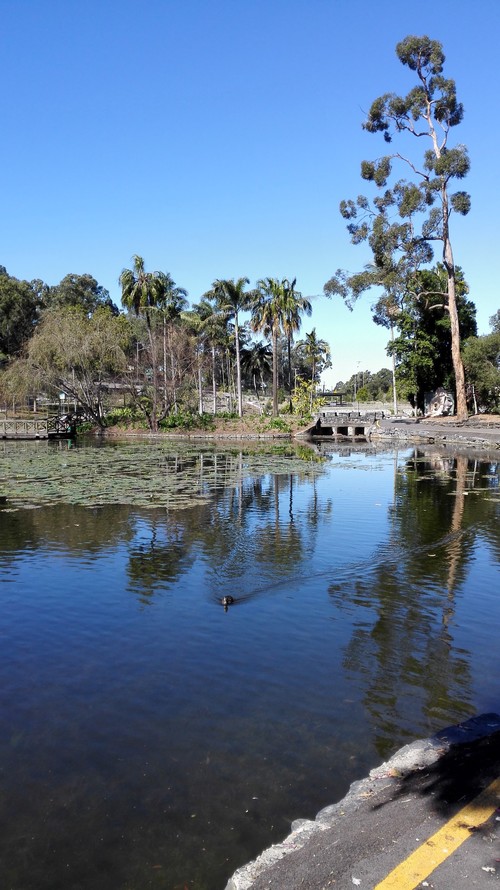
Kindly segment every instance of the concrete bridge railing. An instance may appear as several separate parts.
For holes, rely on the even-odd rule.
[[[314,422],[301,434],[307,437],[343,437],[348,438],[367,437],[372,427],[384,416],[384,412],[335,411],[326,409],[319,412]]]

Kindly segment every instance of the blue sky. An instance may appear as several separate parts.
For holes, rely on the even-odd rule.
[[[37,0],[0,0],[1,102],[0,175],[0,262],[14,276],[55,284],[69,273],[91,273],[120,306],[119,274],[136,253],[144,257],[147,269],[167,270],[195,303],[215,278],[297,277],[297,288],[313,298],[313,317],[303,321],[302,335],[313,327],[331,344],[333,365],[326,382],[346,379],[359,368],[374,371],[390,364],[384,350],[388,333],[373,324],[369,308],[376,296],[366,295],[350,314],[341,301],[322,297],[323,285],[338,267],[355,272],[372,258],[366,246],[352,247],[338,210],[339,201],[368,190],[359,175],[360,161],[384,153],[382,138],[362,132],[361,124],[373,99],[386,91],[405,92],[413,85],[412,75],[397,61],[394,45],[408,34],[425,34],[444,43],[447,75],[454,78],[466,115],[452,137],[470,148],[471,172],[463,185],[472,193],[472,211],[453,220],[454,261],[462,266],[478,311],[479,333],[488,333],[488,319],[500,306],[500,295],[492,261],[499,249],[497,157],[500,131],[498,111],[500,16],[499,0],[425,0],[407,5],[391,0]]]

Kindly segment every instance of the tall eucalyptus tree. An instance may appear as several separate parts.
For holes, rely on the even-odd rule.
[[[453,181],[463,179],[468,173],[470,164],[466,147],[459,144],[453,147],[449,145],[451,130],[463,120],[463,106],[457,99],[455,81],[443,76],[444,55],[441,43],[426,37],[408,36],[396,46],[399,61],[416,74],[417,82],[405,97],[387,92],[372,103],[364,128],[368,133],[382,133],[386,143],[391,143],[394,135],[415,137],[419,148],[423,141],[429,146],[422,159],[408,151],[394,151],[373,161],[362,161],[361,178],[374,183],[381,192],[371,202],[362,194],[355,200],[342,201],[340,207],[353,243],[357,244],[367,240],[373,255],[373,268],[351,275],[339,270],[325,286],[326,295],[340,293],[350,305],[362,293],[373,286],[381,286],[388,295],[403,292],[408,278],[433,260],[432,242],[441,242],[443,266],[446,272],[445,288],[442,295],[450,318],[452,359],[457,400],[457,416],[460,421],[467,418],[465,376],[460,351],[460,334],[456,288],[456,274],[450,232],[450,221],[453,213],[466,215],[470,208],[470,196],[463,190],[451,191]],[[404,165],[411,179],[398,179],[388,186],[394,163]]]

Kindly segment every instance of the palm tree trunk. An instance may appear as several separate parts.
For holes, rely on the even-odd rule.
[[[229,411],[232,412],[233,400],[236,402],[236,396],[234,376],[230,354],[228,353],[227,357],[228,379],[228,390],[230,402]]]
[[[157,390],[157,368],[156,345],[154,334],[151,325],[151,321],[148,313],[146,313],[146,318],[149,341],[150,341],[151,363],[152,367],[151,372],[152,377],[151,382],[151,414],[149,420],[150,427],[152,432],[157,432],[158,428],[157,405],[157,399],[158,395]]]
[[[239,337],[238,314],[236,311],[235,316],[235,339],[236,361],[237,388],[238,410],[239,417],[242,417],[243,412],[242,405],[242,394],[241,375],[240,352]]]
[[[172,330],[169,325],[169,345],[171,366],[172,388],[172,395],[173,399],[174,413],[177,414],[178,410],[176,390],[176,373],[174,357],[173,351],[172,334]]]
[[[216,346],[212,345],[212,378],[213,400],[213,413],[215,417],[217,412],[216,403],[217,398],[216,377],[215,371],[216,361],[216,352],[215,347]]]
[[[201,360],[199,355],[198,358],[198,367],[197,376],[198,380],[199,402],[199,415],[202,416],[204,409],[203,398],[202,379],[202,375]]]
[[[279,412],[278,407],[278,331],[273,328],[272,337],[272,349],[273,355],[272,359],[273,365],[273,416],[277,417]]]
[[[312,415],[313,407],[313,397],[315,382],[315,360],[313,356],[312,363],[311,388],[310,397],[310,412]]]
[[[163,315],[163,381],[164,413],[167,414],[167,371],[166,367],[167,361],[166,333],[166,319]]]
[[[292,395],[292,380],[291,357],[291,336],[288,334],[287,341],[288,369],[288,381],[289,403],[289,410],[291,414],[293,412]]]

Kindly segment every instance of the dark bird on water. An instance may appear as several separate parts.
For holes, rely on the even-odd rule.
[[[230,595],[225,595],[221,600],[221,602],[224,608],[224,611],[227,611],[229,606],[233,604],[235,602],[234,598]]]

